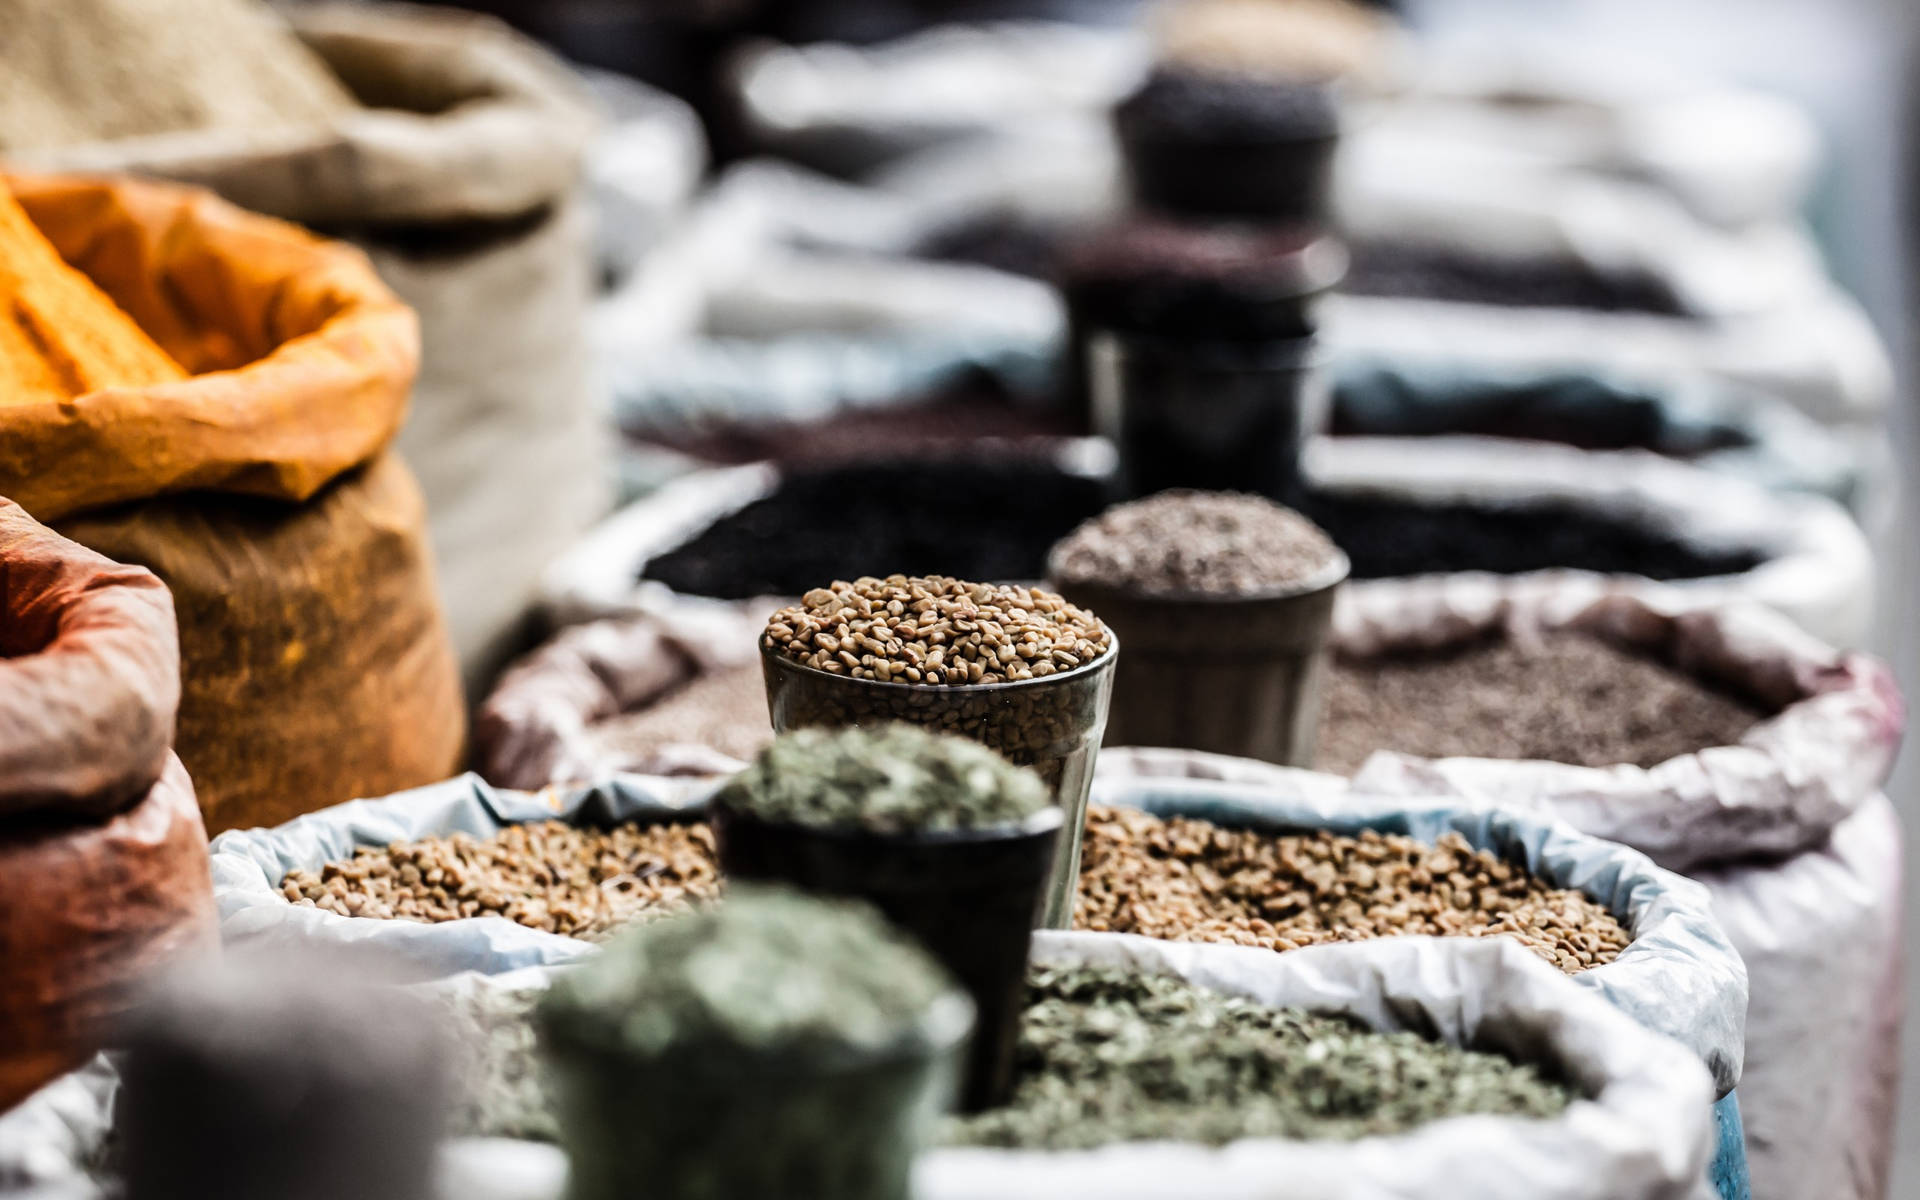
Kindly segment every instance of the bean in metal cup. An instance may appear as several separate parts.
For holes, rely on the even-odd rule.
[[[656,1055],[610,1053],[602,1047],[571,1044],[549,1032],[546,1044],[554,1071],[563,1142],[571,1160],[568,1200],[626,1200],[634,1196],[698,1197],[704,1200],[760,1200],[772,1196],[831,1196],[854,1200],[909,1200],[913,1161],[931,1139],[953,1095],[972,1010],[958,990],[945,994],[889,1053],[745,1055],[736,1047],[673,1046]]]
[[[1135,499],[1174,488],[1247,492],[1286,502],[1297,498],[1301,448],[1326,411],[1323,377],[1317,367],[1317,341],[1312,337],[1249,344],[1192,342],[1099,329],[1087,338],[1087,372],[1097,428],[1117,446],[1123,489]]]
[[[1010,1094],[1032,932],[1046,898],[1064,818],[1060,809],[1049,807],[1020,824],[995,828],[894,835],[765,821],[716,801],[711,811],[722,872],[731,879],[787,884],[808,892],[867,900],[943,964],[973,998],[976,1018],[961,1094],[963,1111],[980,1111],[1005,1102]]]
[[[1096,584],[1049,584],[1070,602],[1097,612],[1129,645],[1126,660],[1118,665],[1106,741],[1116,745],[1174,747],[1263,760],[1289,766],[1312,767],[1322,707],[1321,687],[1326,667],[1326,639],[1338,590],[1350,572],[1345,554],[1294,589],[1244,597],[1154,596]]]
[[[808,727],[873,727],[897,721],[968,738],[991,748],[1016,765],[1032,768],[1047,786],[1063,817],[1040,926],[1063,929],[1071,926],[1078,873],[1081,838],[1097,753],[1105,731],[1119,645],[1110,628],[1108,652],[1087,665],[1034,680],[978,685],[930,685],[854,679],[821,671],[794,661],[763,638],[762,655],[772,727],[777,734]]]

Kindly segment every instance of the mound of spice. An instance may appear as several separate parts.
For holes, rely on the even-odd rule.
[[[462,833],[358,850],[350,859],[327,864],[318,871],[295,870],[284,878],[279,889],[290,902],[345,915],[435,923],[479,916],[499,916],[539,930],[599,941],[624,922],[673,911],[719,894],[719,878],[712,832],[705,824],[622,825],[609,830],[578,828],[554,820],[510,826],[486,840]]]
[[[587,737],[602,751],[605,758],[627,764],[626,769],[648,769],[648,764],[657,756],[676,747],[701,746],[736,759],[750,759],[766,747],[773,735],[768,715],[762,666],[755,662],[699,676],[645,707],[594,723],[587,729]]]
[[[1240,597],[1289,589],[1326,572],[1341,557],[1338,549],[1313,522],[1272,501],[1251,495],[1177,490],[1116,507],[1078,528],[1055,549],[1050,561],[1050,578],[1061,585],[1082,584],[1121,588],[1143,595]]]
[[[960,458],[915,459],[824,467],[788,472],[771,494],[714,523],[680,547],[647,562],[642,575],[684,593],[730,599],[799,595],[822,580],[847,579],[881,570],[921,573],[948,571],[970,578],[1004,581],[1040,579],[1051,544],[1109,502],[1106,482],[1069,472],[1043,460]]]
[[[615,1200],[631,1196],[833,1196],[853,1200],[907,1200],[912,1164],[947,1096],[951,1061],[965,1036],[969,1006],[930,957],[863,905],[736,885],[726,900],[632,930],[611,942],[602,954],[556,980],[534,1016],[555,1068],[563,1140],[570,1159],[569,1194],[581,1200]]]
[[[716,802],[764,821],[888,834],[1014,826],[1044,809],[1052,799],[1038,776],[975,742],[895,723],[878,729],[800,730],[779,736],[749,767],[732,778],[716,796]]]
[[[1352,245],[1352,266],[1341,290],[1356,295],[1425,299],[1510,307],[1555,307],[1610,312],[1637,312],[1676,317],[1688,314],[1668,284],[1645,272],[1604,273],[1580,261],[1494,257],[1461,248],[1443,248],[1402,240],[1365,240]]]
[[[188,374],[84,274],[67,264],[4,185],[0,183],[0,404],[59,403],[108,387],[134,387],[179,381]],[[0,28],[6,28],[4,4],[0,2]]]
[[[355,104],[350,92],[267,5],[254,0],[0,0],[0,150],[25,150],[192,130],[262,131],[322,126]]]
[[[1572,568],[1669,580],[1744,573],[1765,560],[1757,550],[1702,548],[1626,519],[1560,503],[1522,504],[1427,502],[1357,492],[1308,490],[1295,505],[1329,535],[1350,557],[1354,579],[1370,579],[1465,571],[1510,574],[1558,568]]]
[[[569,1045],[597,1047],[611,1053],[651,1056],[679,1046],[758,1051],[883,1053],[897,1046],[951,986],[941,968],[917,946],[900,936],[865,904],[812,898],[780,889],[738,886],[720,903],[703,905],[625,933],[582,968],[560,976],[536,1009],[536,1022]]]
[[[1039,969],[1032,975],[1019,1045],[1019,1077],[1013,1102],[1005,1108],[949,1122],[946,1140],[955,1144],[1047,1150],[1086,1149],[1122,1141],[1165,1140],[1216,1145],[1249,1137],[1331,1140],[1399,1133],[1444,1117],[1474,1114],[1545,1118],[1561,1113],[1577,1095],[1536,1067],[1402,1033],[1378,1033],[1349,1018],[1268,1007],[1252,1000],[1203,989],[1174,977],[1089,967]]]
[[[1107,653],[1111,638],[1098,619],[1049,592],[1033,588],[972,583],[946,576],[911,577],[895,574],[882,579],[869,576],[806,592],[800,605],[780,610],[768,621],[767,642],[794,661],[824,672],[877,681],[959,686],[1024,681],[1078,668]]]
[[[1377,749],[1421,756],[1544,760],[1590,766],[1625,764],[1647,767],[1710,747],[1735,744],[1767,715],[1753,705],[1672,668],[1584,634],[1566,633],[1480,642],[1446,653],[1360,659],[1336,658],[1329,678],[1316,767],[1350,775]]]
[[[1368,831],[1352,838],[1322,831],[1282,835],[1230,828],[1187,817],[1162,818],[1135,809],[1091,807],[1088,814],[1075,927],[1092,931],[1132,933],[1174,941],[1221,942],[1281,950],[1394,935],[1511,936],[1569,974],[1612,962],[1632,939],[1613,914],[1578,891],[1550,887],[1516,866],[1449,833],[1433,846],[1404,836]]]

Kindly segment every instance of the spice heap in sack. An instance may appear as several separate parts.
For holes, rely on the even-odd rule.
[[[1492,853],[1476,850],[1454,833],[1433,844],[1369,830],[1353,837],[1324,832],[1283,835],[1232,829],[1190,817],[1161,817],[1132,809],[1095,807],[1089,811],[1075,924],[1085,930],[1137,934],[1178,941],[1211,941],[1289,950],[1311,945],[1397,935],[1510,936],[1571,974],[1613,961],[1632,939],[1613,914],[1576,890],[1550,887]]]
[[[1748,699],[1723,692],[1677,669],[1577,632],[1480,641],[1432,653],[1383,658],[1336,658],[1331,674],[1316,766],[1351,774],[1377,749],[1424,756],[1546,760],[1589,766],[1629,763],[1644,768],[1709,747],[1735,744],[1768,714]]]
[[[402,420],[418,352],[414,321],[355,252],[185,189],[126,181],[12,178],[9,183],[25,219],[4,222],[8,320],[0,323],[0,373],[25,380],[27,400],[0,405],[0,492],[80,544],[155,572],[174,594],[183,667],[176,748],[193,777],[210,829],[277,823],[302,812],[444,778],[457,762],[465,732],[459,682],[435,590],[420,496],[406,467],[386,449]]]
[[[179,688],[174,619],[166,589],[150,572],[110,561],[43,528],[10,501],[0,500],[0,788],[0,1073],[0,1112],[90,1057],[125,1015],[134,988],[157,969],[218,945],[205,833],[190,780],[169,748]]]
[[[1281,1009],[1196,986],[1178,977],[1107,967],[1040,967],[1031,977],[1019,1044],[1019,1074],[1013,1101],[1006,1107],[950,1123],[947,1140],[955,1144],[1054,1150],[1089,1149],[1114,1142],[1169,1140],[1217,1145],[1243,1138],[1350,1139],[1399,1133],[1445,1117],[1473,1114],[1543,1118],[1556,1116],[1578,1097],[1573,1089],[1538,1069],[1492,1053],[1464,1050],[1406,1032],[1378,1033],[1350,1017]]]

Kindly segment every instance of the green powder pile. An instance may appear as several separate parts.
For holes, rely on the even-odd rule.
[[[1104,968],[1039,969],[1033,974],[1019,1043],[1016,1092],[1010,1106],[949,1122],[948,1143],[991,1147],[1066,1150],[1137,1140],[1168,1140],[1216,1145],[1251,1137],[1334,1140],[1398,1133],[1443,1117],[1475,1113],[1545,1118],[1563,1111],[1576,1094],[1530,1066],[1401,1033],[1377,1033],[1350,1019],[1263,1006],[1255,1001],[1202,989],[1178,979]]]
[[[818,827],[860,829],[881,834],[987,828],[1020,823],[1045,808],[1051,797],[1035,773],[1012,765],[996,753],[973,741],[894,723],[876,730],[800,730],[778,738],[718,794],[717,800],[737,811],[769,821]]]
[[[938,964],[863,904],[815,899],[780,890],[733,885],[724,901],[631,929],[608,943],[601,955],[557,980],[536,1013],[548,1035],[580,1049],[645,1058],[690,1046],[754,1054],[871,1053],[897,1046],[951,985]]]

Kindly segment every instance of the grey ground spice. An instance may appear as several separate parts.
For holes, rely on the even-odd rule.
[[[953,685],[976,685],[1028,680],[1078,668],[1108,652],[1110,637],[1097,619],[1047,590],[973,583],[942,576],[917,577],[894,575],[883,578],[866,577],[808,591],[800,605],[780,610],[768,621],[768,641],[796,662],[828,673],[883,682]]]
[[[456,1051],[454,1062],[454,1101],[450,1111],[448,1132],[451,1136],[498,1137],[554,1142],[560,1138],[554,1098],[546,1076],[532,1013],[546,989],[536,985],[500,986],[485,977],[459,979],[422,987]]]
[[[1552,887],[1451,833],[1432,846],[1404,836],[1365,831],[1355,838],[1321,832],[1282,835],[1231,829],[1193,818],[1161,818],[1139,810],[1094,806],[1089,809],[1075,922],[1079,929],[1131,933],[1177,941],[1222,942],[1281,950],[1394,935],[1511,936],[1569,974],[1612,962],[1632,939],[1613,914],[1580,892]]]
[[[1339,1139],[1398,1133],[1447,1116],[1482,1114],[1543,1118],[1561,1113],[1576,1096],[1535,1067],[1401,1033],[1377,1033],[1349,1019],[1267,1007],[1251,1000],[1202,989],[1177,978],[1101,968],[1038,969],[1032,978],[1019,1042],[1015,1096],[1008,1107],[948,1122],[947,1141],[965,1145],[1066,1150],[1139,1139],[1221,1144],[1244,1137]]]
[[[1078,528],[1054,548],[1049,573],[1057,583],[1102,585],[1150,595],[1238,597],[1285,590],[1326,571],[1340,555],[1332,541],[1308,519],[1272,501],[1253,495],[1175,490],[1116,507]]]
[[[611,759],[643,767],[655,756],[676,746],[703,746],[733,758],[749,761],[769,744],[774,736],[769,720],[762,666],[758,662],[722,669],[699,677],[643,708],[595,723],[587,734]]]
[[[1316,768],[1351,775],[1374,750],[1391,750],[1428,757],[1468,756],[1501,759],[1535,759],[1598,767],[1624,763],[1646,767],[1712,746],[1734,744],[1767,715],[1754,706],[1666,666],[1583,634],[1559,633],[1523,641],[1511,638],[1481,643],[1447,654],[1361,659],[1336,658],[1330,666]]]
[[[0,150],[26,150],[189,130],[261,131],[323,126],[355,104],[348,90],[267,5],[256,0],[0,0]]]
[[[486,840],[463,833],[359,850],[348,860],[326,864],[319,872],[296,870],[282,880],[280,891],[291,902],[345,915],[436,922],[491,915],[562,935],[599,940],[628,920],[676,910],[718,894],[719,878],[711,829],[704,824],[625,825],[602,831],[549,821],[509,826]]]

